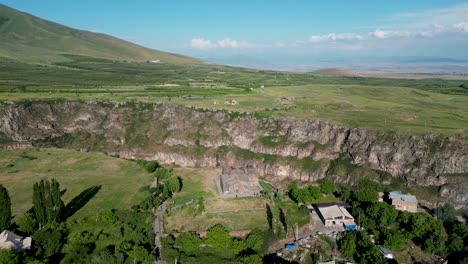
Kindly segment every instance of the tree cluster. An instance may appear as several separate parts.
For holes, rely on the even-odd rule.
[[[381,264],[386,263],[382,256],[381,256],[379,248],[372,243],[366,233],[358,231],[353,230],[345,233],[338,241],[338,245],[340,250],[343,254],[348,260],[353,260],[359,263],[368,263]]]
[[[179,192],[182,188],[182,180],[171,170],[163,167],[159,167],[155,172],[155,177],[157,178],[158,182],[157,186],[153,188],[147,187],[142,188],[142,191],[146,191],[150,194],[142,201],[133,208],[139,210],[148,210],[154,207],[160,206],[163,202],[172,197],[173,193]]]
[[[220,263],[222,260],[227,261],[241,263],[262,263],[262,259],[260,256],[264,247],[264,233],[258,230],[254,230],[244,238],[231,237],[227,229],[221,225],[215,225],[208,229],[205,237],[201,238],[198,234],[192,233],[185,233],[176,237],[170,236],[162,239],[164,251],[162,251],[164,259],[172,263],[176,259],[182,263]]]
[[[321,181],[319,186],[308,186],[303,188],[299,188],[296,182],[292,182],[288,187],[288,193],[291,199],[299,203],[309,204],[314,202],[321,197],[322,194],[328,195],[332,194],[336,190],[336,186],[331,180],[325,179]]]
[[[454,225],[445,225],[445,228],[443,222],[427,213],[411,213],[397,210],[391,205],[377,201],[378,197],[377,190],[383,190],[383,188],[373,183],[365,182],[357,187],[353,192],[349,191],[337,192],[343,194],[342,199],[345,199],[352,204],[352,213],[359,225],[365,228],[369,234],[373,234],[377,243],[386,247],[392,250],[401,250],[411,241],[425,251],[431,254],[436,254],[442,257],[456,253],[465,255],[468,251],[466,247],[461,246],[462,244],[467,245],[468,229],[465,224],[459,223],[453,220]],[[453,219],[451,216],[445,219]],[[450,228],[455,225],[458,228]]]

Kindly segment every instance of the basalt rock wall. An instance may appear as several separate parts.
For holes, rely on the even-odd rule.
[[[186,167],[241,167],[269,180],[279,183],[295,180],[310,182],[329,176],[338,181],[353,182],[353,177],[340,177],[330,174],[330,161],[346,156],[351,164],[385,172],[409,185],[428,186],[441,186],[442,194],[455,201],[458,207],[466,207],[467,195],[466,186],[450,188],[452,175],[462,175],[468,173],[468,139],[466,135],[447,137],[432,134],[420,136],[375,131],[359,128],[348,128],[321,120],[294,120],[279,118],[261,118],[251,114],[223,111],[204,110],[172,105],[141,103],[89,102],[35,102],[31,103],[5,103],[0,106],[0,135],[16,142],[27,142],[39,146],[43,145],[104,152],[126,158],[139,158],[157,160],[163,164],[174,164]]]

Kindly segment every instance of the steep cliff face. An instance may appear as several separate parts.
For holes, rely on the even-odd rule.
[[[372,169],[386,172],[405,181],[407,185],[436,186],[444,187],[444,193],[458,201],[466,201],[466,187],[446,190],[452,181],[450,174],[468,173],[468,140],[467,136],[445,137],[432,135],[420,136],[411,136],[394,133],[375,132],[364,129],[343,127],[319,120],[294,120],[275,118],[258,118],[253,115],[223,111],[211,111],[161,104],[92,102],[58,102],[54,103],[5,104],[0,107],[0,133],[14,141],[79,149],[101,151],[127,158],[155,159],[162,163],[190,167],[243,167],[260,176],[279,183],[292,180],[312,181],[329,176],[339,181],[354,181],[349,175],[334,175],[330,169],[330,161],[337,160],[344,156],[348,157],[350,163]]]

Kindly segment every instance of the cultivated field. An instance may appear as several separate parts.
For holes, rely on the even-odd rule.
[[[134,162],[110,157],[96,153],[85,153],[68,150],[56,149],[31,149],[29,150],[22,150],[0,151],[0,182],[8,189],[12,202],[12,208],[14,215],[22,215],[31,208],[32,204],[33,183],[37,182],[44,178],[53,178],[57,179],[64,193],[62,199],[66,204],[89,188],[96,187],[87,192],[96,192],[86,205],[79,210],[72,218],[79,218],[94,215],[101,210],[106,210],[122,208],[127,209],[136,204],[144,197],[145,193],[138,191],[153,179],[146,171]]]

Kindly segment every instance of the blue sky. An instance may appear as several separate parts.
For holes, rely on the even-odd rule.
[[[173,0],[169,1],[149,0],[128,1],[120,0],[107,1],[85,0],[76,1],[68,0],[0,0],[4,4],[28,13],[72,27],[109,34],[153,48],[205,58],[264,58],[292,63],[302,60],[348,58],[352,59],[397,56],[401,57],[414,56],[455,58],[468,59],[468,1],[440,0],[413,0],[333,1],[292,0],[288,1],[263,0],[235,1]]]

